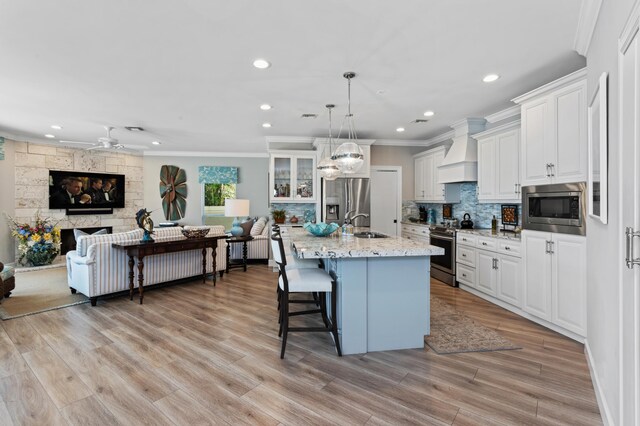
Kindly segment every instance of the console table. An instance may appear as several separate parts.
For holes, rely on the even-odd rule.
[[[215,287],[216,281],[216,252],[218,240],[228,238],[223,235],[210,237],[196,238],[177,237],[174,239],[157,242],[153,241],[144,243],[140,242],[112,243],[112,247],[125,250],[129,258],[129,282],[130,300],[133,300],[134,278],[134,256],[138,259],[137,263],[138,267],[138,285],[140,304],[143,304],[144,287],[143,289],[144,279],[143,271],[144,269],[144,257],[159,254],[192,250],[198,249],[202,249],[203,284],[206,280],[206,248],[212,248],[213,274],[213,282]]]
[[[226,237],[227,247],[227,263],[226,272],[229,273],[229,269],[242,267],[245,273],[247,269],[247,242],[252,240],[255,238],[252,236],[239,236],[237,237]],[[231,264],[230,253],[230,248],[232,243],[243,243],[243,257],[241,263]]]

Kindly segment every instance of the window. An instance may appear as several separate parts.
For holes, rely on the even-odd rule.
[[[229,184],[209,183],[203,183],[204,191],[203,189],[204,197],[204,214],[207,216],[211,215],[216,216],[224,216],[224,202],[226,198],[236,199],[236,184],[234,183]]]

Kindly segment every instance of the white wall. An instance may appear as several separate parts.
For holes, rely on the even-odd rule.
[[[144,167],[144,206],[149,210],[153,210],[152,217],[154,223],[165,222],[159,190],[160,172],[162,165],[172,165],[177,166],[185,170],[187,177],[187,204],[185,217],[179,223],[185,225],[195,225],[202,224],[202,195],[201,186],[198,182],[198,166],[231,166],[238,167],[238,184],[236,188],[237,198],[250,199],[250,216],[269,215],[268,188],[268,176],[269,158],[237,158],[215,157],[185,157],[145,156],[143,161]]]
[[[607,415],[611,424],[618,424],[620,396],[619,391],[619,324],[618,319],[619,309],[620,281],[619,268],[622,261],[622,226],[619,222],[618,209],[622,195],[619,190],[620,180],[618,175],[620,150],[618,119],[619,121],[618,94],[619,87],[618,72],[618,37],[622,30],[633,5],[634,0],[604,0],[587,57],[588,81],[588,100],[590,100],[597,86],[599,77],[602,72],[607,72],[609,76],[608,120],[609,126],[608,138],[609,142],[609,222],[606,226],[592,219],[588,219],[587,226],[588,261],[587,306],[588,331],[587,346],[591,354],[592,367],[595,371],[594,381],[599,385],[603,402],[603,420]]]
[[[5,221],[4,213],[15,217],[15,208],[14,204],[15,192],[15,149],[13,140],[5,139],[5,159],[0,161],[0,196],[0,261],[4,263],[10,263],[14,261],[15,252],[14,245],[14,240],[10,233],[10,230]]]

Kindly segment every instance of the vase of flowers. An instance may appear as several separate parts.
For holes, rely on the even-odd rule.
[[[273,209],[271,213],[275,223],[282,224],[284,224],[286,215],[286,210],[282,209]]]
[[[18,262],[24,265],[28,263],[34,266],[50,265],[60,252],[61,241],[60,236],[60,229],[56,223],[51,223],[49,218],[41,218],[38,210],[34,219],[34,225],[27,223],[17,223],[13,218],[9,218],[12,235],[18,240],[18,249],[19,257]]]

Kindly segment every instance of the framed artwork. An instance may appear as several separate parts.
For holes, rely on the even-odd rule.
[[[597,87],[588,107],[588,155],[589,159],[588,182],[588,199],[589,215],[607,225],[608,178],[608,158],[607,123],[608,119],[607,108],[607,73],[605,72],[599,78]]]

